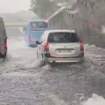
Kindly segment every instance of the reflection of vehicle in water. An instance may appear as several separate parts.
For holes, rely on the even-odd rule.
[[[36,44],[36,42],[34,41],[39,40],[42,35],[44,31],[49,30],[49,22],[48,22],[45,20],[31,20],[33,21],[29,21],[28,23],[24,28],[25,34],[25,38],[24,36],[25,41],[27,44],[27,45],[31,46],[35,46]]]
[[[5,58],[7,53],[7,36],[4,23],[2,18],[0,16],[0,58]]]
[[[79,62],[83,61],[84,55],[84,47],[82,42],[81,41],[81,40],[75,32],[74,30],[48,30],[50,31],[45,31],[40,40],[36,42],[40,45],[37,46],[37,57],[42,59],[42,64],[45,65],[46,63],[59,62]]]

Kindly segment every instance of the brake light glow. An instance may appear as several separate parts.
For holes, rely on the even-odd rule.
[[[34,23],[32,21],[29,23]]]
[[[43,46],[48,47],[49,47],[49,44],[47,43]]]
[[[80,46],[83,46],[85,44],[81,43]]]
[[[47,19],[45,22],[46,23],[48,23]]]
[[[49,44],[47,42],[44,46],[45,52],[49,52]]]
[[[30,36],[29,38],[30,43],[31,41]]]
[[[7,47],[7,44],[4,44],[4,47]]]
[[[84,51],[84,44],[82,42],[80,45],[80,51]]]
[[[92,27],[94,26],[91,24],[89,24],[90,29]]]

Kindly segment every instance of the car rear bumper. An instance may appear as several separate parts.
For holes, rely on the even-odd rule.
[[[48,53],[46,53],[45,56],[47,62],[79,62],[83,61],[84,57],[84,53],[79,54],[78,56],[72,57],[53,57]]]
[[[52,62],[50,63],[55,62],[72,62],[70,63],[75,62],[79,62],[83,61],[83,57],[81,58],[47,58],[47,62]]]

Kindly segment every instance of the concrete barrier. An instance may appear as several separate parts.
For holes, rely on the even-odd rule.
[[[26,24],[27,23],[5,23],[5,27],[24,27]]]

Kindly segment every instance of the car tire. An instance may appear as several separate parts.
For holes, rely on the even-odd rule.
[[[50,63],[47,64],[51,67],[53,67],[57,64],[54,62]]]
[[[2,54],[0,52],[0,58],[2,58]]]
[[[38,59],[39,58],[38,53],[37,51],[36,53],[36,58]]]
[[[83,57],[80,63],[84,63],[85,59],[84,57]]]
[[[46,65],[46,61],[44,56],[42,54],[41,57],[41,66],[45,66]]]
[[[80,64],[80,65],[84,63],[84,58],[79,62],[76,64]]]
[[[2,55],[2,58],[6,58],[7,54],[7,52],[4,52],[6,53]]]

